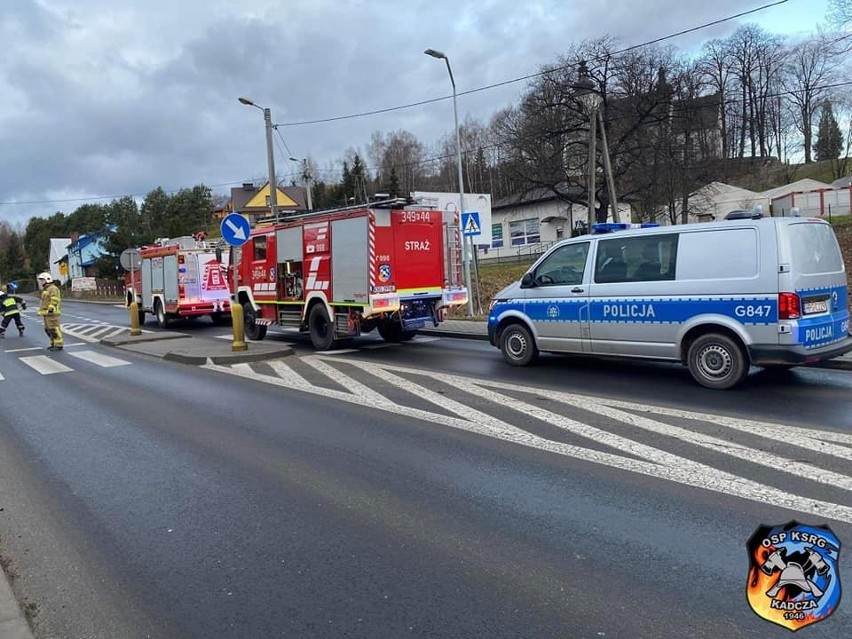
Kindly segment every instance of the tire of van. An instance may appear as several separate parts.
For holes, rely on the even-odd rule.
[[[319,351],[329,350],[336,347],[334,336],[334,327],[323,304],[317,303],[311,309],[308,316],[308,325],[311,342],[314,348]]]
[[[529,330],[525,326],[515,323],[506,327],[502,332],[500,338],[500,349],[505,360],[510,364],[516,366],[525,366],[530,364],[538,357],[539,351]]]
[[[748,361],[741,347],[732,339],[726,335],[715,333],[711,333],[700,336],[690,345],[687,358],[687,364],[692,377],[700,384],[710,389],[723,390],[735,387],[745,379],[749,369]]]

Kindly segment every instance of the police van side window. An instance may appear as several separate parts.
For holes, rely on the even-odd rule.
[[[708,280],[750,278],[756,277],[759,273],[758,261],[759,257],[757,231],[753,227],[739,229],[718,229],[711,231],[684,232],[680,239],[680,257],[677,268],[677,280]]]
[[[678,234],[656,235],[645,236],[617,237],[600,241],[595,262],[595,274],[594,279],[596,283],[608,283],[673,280],[675,276],[675,267],[677,251]]]
[[[556,249],[541,262],[535,271],[534,282],[538,286],[575,285],[582,283],[589,246],[588,242],[566,245]]]

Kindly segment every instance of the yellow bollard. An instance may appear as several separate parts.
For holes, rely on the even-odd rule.
[[[237,303],[231,302],[231,310],[233,334],[233,338],[232,351],[243,351],[247,350],[247,343],[245,342],[244,319],[243,307]]]
[[[134,300],[129,306],[130,320],[130,324],[131,328],[130,332],[131,336],[137,336],[142,334],[139,322],[139,318],[138,303]]]

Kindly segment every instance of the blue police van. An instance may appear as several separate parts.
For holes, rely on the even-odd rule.
[[[697,382],[712,389],[730,389],[743,381],[751,366],[786,367],[811,364],[852,351],[845,265],[832,227],[822,219],[769,217],[650,228],[645,225],[595,225],[592,234],[561,241],[539,258],[519,281],[503,289],[492,299],[488,320],[489,339],[511,365],[531,364],[540,352],[578,354],[676,361],[684,363]]]

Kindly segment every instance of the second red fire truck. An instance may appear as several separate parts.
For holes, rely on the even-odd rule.
[[[187,318],[209,315],[215,324],[226,322],[230,319],[230,291],[219,245],[193,236],[184,236],[176,238],[158,240],[153,244],[139,249],[140,267],[133,275],[135,282],[140,324],[144,322],[146,313],[152,313],[159,326],[165,328],[172,319]],[[131,302],[131,274],[125,277],[127,292],[127,305]]]
[[[271,324],[308,333],[316,350],[331,350],[341,341],[375,330],[388,342],[410,341],[419,329],[442,322],[449,307],[467,304],[469,291],[461,284],[459,228],[452,213],[406,206],[405,201],[388,201],[364,206],[291,216],[274,221],[259,222],[242,248],[236,275],[230,271],[232,289],[245,311],[245,329],[248,339],[262,340]]]

